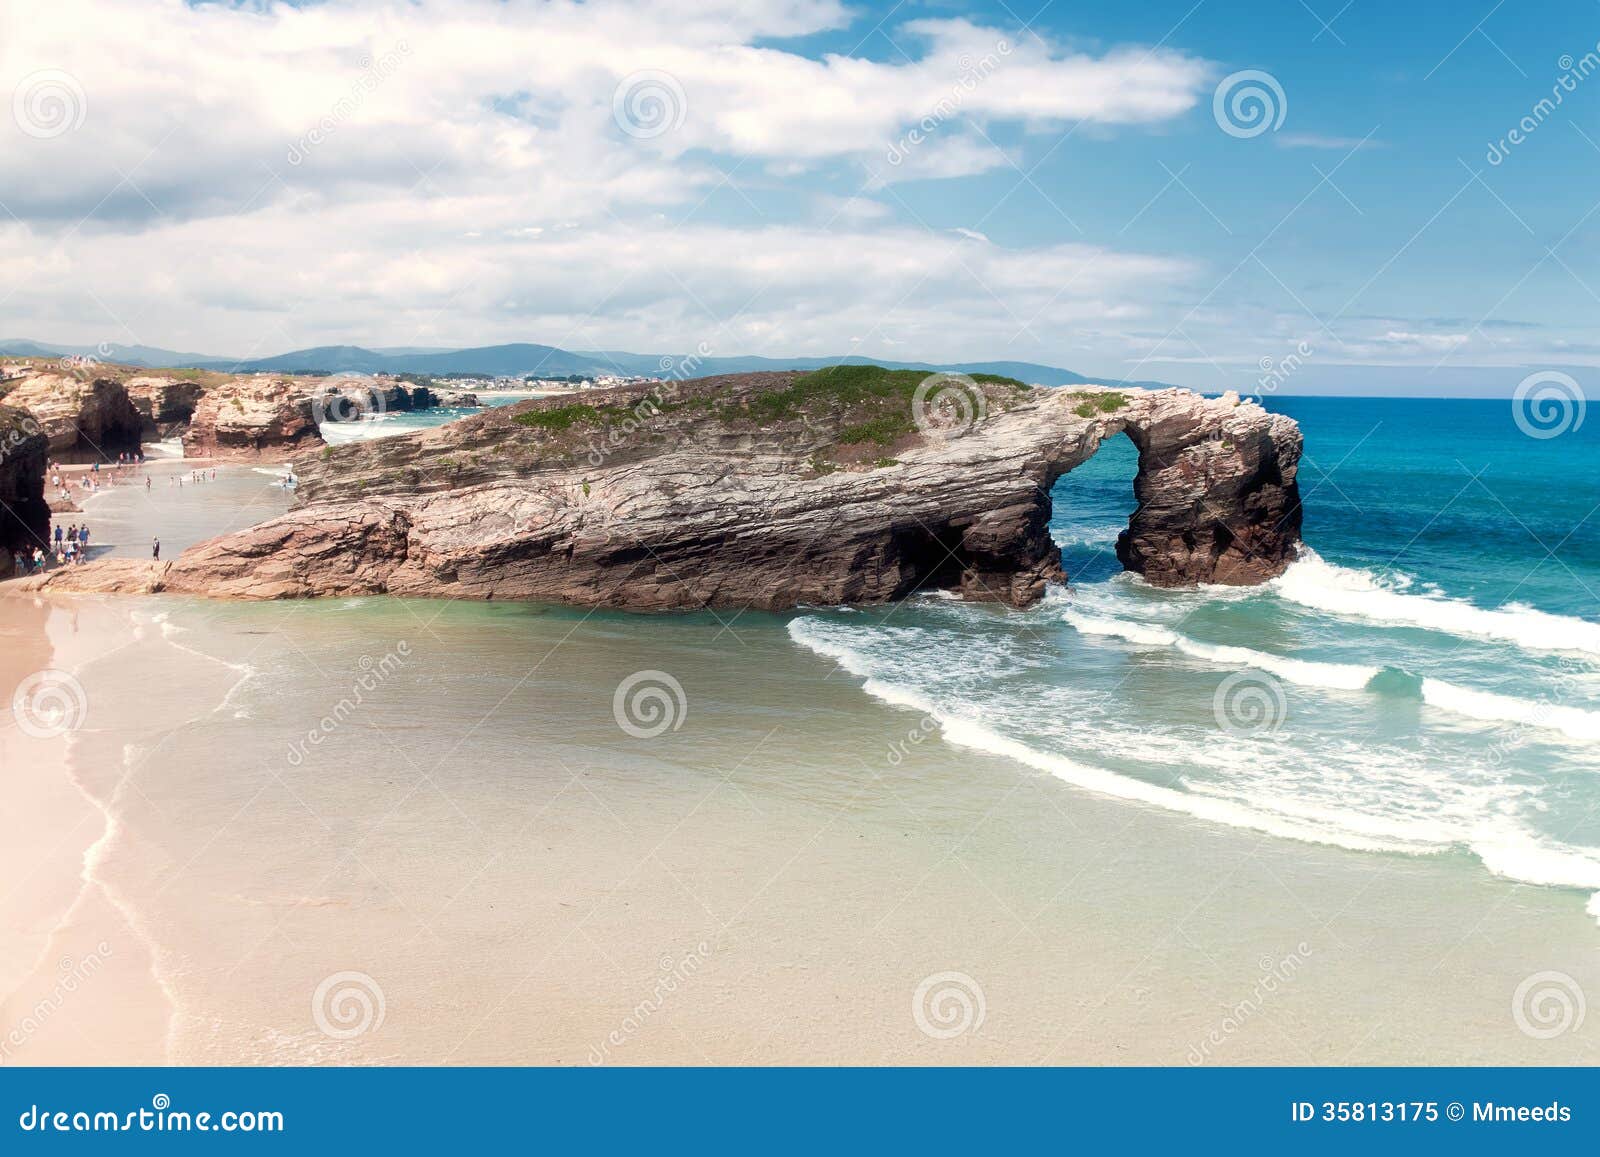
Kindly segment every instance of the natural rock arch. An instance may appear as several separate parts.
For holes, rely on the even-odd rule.
[[[726,408],[794,375],[736,375],[680,384],[674,403],[656,407],[619,443],[584,453],[554,402],[508,407],[414,434],[304,455],[297,459],[305,505],[271,522],[197,546],[170,563],[92,565],[46,581],[87,589],[169,590],[228,597],[273,598],[372,593],[429,597],[527,599],[646,610],[878,603],[934,587],[1023,607],[1061,576],[1060,553],[1048,532],[1051,484],[1093,454],[1106,438],[1126,432],[1140,449],[1136,510],[1118,555],[1158,585],[1260,582],[1282,571],[1292,557],[1300,525],[1295,473],[1302,442],[1293,420],[1232,399],[1206,399],[1187,391],[1024,389],[997,400],[985,419],[950,436],[911,434],[880,460],[833,458],[841,443],[840,415],[751,423]],[[618,414],[643,396],[637,388],[595,396]]]

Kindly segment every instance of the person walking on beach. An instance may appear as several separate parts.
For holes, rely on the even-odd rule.
[[[160,557],[160,545],[159,538],[153,539],[152,556],[152,561],[159,561]]]

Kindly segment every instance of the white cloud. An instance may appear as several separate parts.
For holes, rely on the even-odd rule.
[[[118,340],[237,353],[267,353],[323,341],[456,344],[507,339],[681,348],[712,327],[724,352],[815,353],[878,333],[959,355],[1027,333],[1059,333],[1140,316],[1151,288],[1189,273],[1185,262],[1076,245],[1014,251],[899,225],[883,201],[823,191],[814,174],[829,169],[847,185],[968,175],[1015,161],[987,140],[997,126],[1154,125],[1193,107],[1209,73],[1205,62],[1172,50],[1115,49],[1096,56],[952,19],[885,25],[905,55],[886,60],[800,55],[783,39],[846,26],[852,18],[836,0],[335,0],[313,5],[58,0],[13,20],[0,44],[0,94],[9,95],[40,69],[65,70],[82,85],[82,126],[50,138],[1,119],[0,234],[8,256],[8,331],[49,340]],[[752,205],[737,227],[708,207],[735,166],[768,183],[788,209]],[[618,84],[637,74],[666,75],[640,107],[669,127],[634,123]],[[886,153],[912,126],[927,129],[900,167],[886,164]]]
[[[93,326],[93,340],[140,341],[244,355],[351,339],[382,345],[460,344],[465,323],[474,342],[538,340],[574,348],[686,348],[704,339],[719,352],[782,355],[837,351],[845,335],[893,337],[936,358],[956,359],[976,349],[1005,350],[1020,338],[1036,354],[1025,324],[1038,336],[1121,323],[1144,312],[1138,303],[1193,272],[1184,262],[1071,244],[1014,251],[951,234],[854,219],[745,229],[722,225],[639,222],[525,233],[522,200],[513,197],[421,202],[396,196],[319,210],[312,229],[302,211],[288,203],[258,211],[245,234],[227,217],[161,223],[140,232],[72,237],[31,269],[27,290],[4,305],[11,329],[61,339],[50,319],[71,313]],[[157,253],[184,254],[182,262],[152,262]],[[461,220],[479,221],[480,229],[463,234]],[[80,287],[95,288],[87,307]]]
[[[1468,343],[1472,335],[1465,333],[1423,333],[1389,330],[1376,339],[1380,345],[1406,351],[1444,352],[1456,349]]]

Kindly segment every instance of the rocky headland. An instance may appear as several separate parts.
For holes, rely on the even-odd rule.
[[[145,422],[122,382],[111,376],[62,370],[33,373],[8,384],[3,398],[6,405],[31,412],[48,441],[49,454],[62,459],[113,459],[118,453],[138,451]]]
[[[318,427],[317,399],[322,380],[271,375],[254,375],[226,380],[207,389],[196,405],[182,439],[186,457],[258,459],[264,455],[275,456],[323,443]]]
[[[1062,574],[1059,551],[1048,534],[1051,485],[1120,433],[1138,446],[1137,507],[1116,548],[1123,565],[1161,586],[1258,583],[1279,574],[1294,557],[1301,521],[1296,472],[1303,442],[1295,422],[1237,398],[1207,399],[1190,391],[1035,388],[1002,377],[926,379],[920,372],[847,365],[813,373],[745,374],[547,399],[500,408],[405,436],[317,448],[295,457],[299,505],[281,518],[198,545],[170,562],[106,561],[27,580],[32,585],[79,590],[156,591],[255,599],[386,593],[424,597],[545,600],[645,610],[885,602],[931,588],[1022,607]],[[233,445],[247,447],[251,431],[302,420],[291,390],[264,390]],[[201,442],[215,449],[234,394],[203,397],[191,427],[218,431]]]
[[[190,422],[200,399],[207,389],[204,383],[196,378],[182,378],[165,375],[139,374],[128,378],[124,384],[130,398],[144,419],[144,437],[159,440],[181,434]]]
[[[0,404],[0,578],[12,574],[14,551],[29,552],[49,539],[50,511],[43,496],[49,443],[49,438],[37,420],[29,412]]]

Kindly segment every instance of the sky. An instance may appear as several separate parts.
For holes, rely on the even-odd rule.
[[[1560,367],[1600,389],[1600,181],[1600,2],[1240,0],[851,4],[833,0],[338,0],[298,4],[0,0],[0,220],[0,336],[70,344],[140,344],[244,358],[327,344],[431,348],[525,341],[582,349],[810,356],[850,354],[941,363],[1020,359],[1099,376],[1285,392],[1509,393],[1527,372]]]

